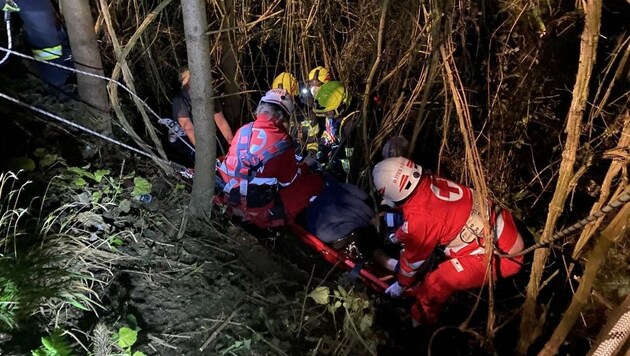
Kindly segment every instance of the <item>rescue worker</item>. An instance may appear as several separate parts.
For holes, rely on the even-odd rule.
[[[298,93],[298,83],[294,76],[290,73],[286,72],[283,72],[277,76],[272,83],[272,89],[285,89],[294,98]]]
[[[373,177],[375,186],[385,203],[402,212],[404,223],[389,237],[392,242],[404,244],[399,259],[397,281],[386,290],[387,295],[398,298],[415,282],[417,271],[437,248],[443,248],[447,259],[430,272],[415,291],[416,302],[410,311],[414,325],[435,323],[443,305],[455,291],[482,287],[486,277],[486,261],[483,235],[484,223],[482,211],[488,216],[495,247],[499,251],[510,254],[522,251],[524,242],[516,227],[513,217],[509,212],[486,200],[479,200],[472,189],[423,171],[421,167],[412,161],[402,157],[384,159],[373,168]],[[504,278],[515,275],[521,268],[522,257],[512,258],[501,258],[493,256],[495,275]]]
[[[25,41],[31,49],[33,57],[38,60],[37,67],[42,80],[56,90],[55,92],[63,91],[70,72],[54,66],[46,64],[46,62],[67,66],[72,66],[72,58],[69,52],[68,47],[64,48],[62,44],[64,37],[64,33],[57,19],[55,11],[50,0],[0,0],[4,3],[3,10],[9,12],[16,12],[20,17],[22,21],[22,26],[25,36]],[[67,53],[63,53],[65,48]]]
[[[298,154],[305,157],[309,160],[314,161],[318,146],[318,142],[320,134],[320,127],[317,121],[317,117],[312,112],[308,106],[300,107],[299,103],[305,103],[295,101],[297,107],[295,111],[296,117],[297,125],[292,125],[290,131],[291,135],[296,138],[300,148]],[[276,77],[272,84],[272,89],[286,89],[294,98],[299,94],[298,90],[299,84],[293,75],[287,72],[283,72]]]
[[[317,66],[310,71],[308,75],[308,79],[305,88],[302,90],[300,98],[310,107],[312,107],[314,99],[321,86],[328,82],[332,80],[332,76],[329,70],[321,66]]]
[[[318,118],[312,110],[314,106],[314,96],[322,85],[332,80],[331,72],[324,67],[318,66],[309,71],[307,80],[301,87],[299,93],[299,100],[305,107],[305,112],[301,121],[300,141],[306,143],[305,149],[306,155],[315,156],[317,153],[320,139],[323,131],[324,123],[323,118]]]
[[[192,113],[192,106],[189,92],[190,86],[190,71],[185,67],[180,70],[179,77],[179,81],[181,85],[181,90],[179,94],[175,96],[172,102],[172,114],[173,120],[177,122],[185,134],[185,138],[181,137],[179,138],[186,142],[175,141],[177,145],[176,147],[184,157],[184,159],[194,161],[194,152],[192,148],[195,144],[195,137]],[[233,137],[233,133],[222,111],[222,106],[220,100],[215,99],[214,104],[214,120],[222,136],[229,145]]]
[[[350,167],[350,159],[354,151],[353,147],[354,141],[354,127],[359,119],[358,112],[350,110],[352,103],[352,97],[345,86],[340,81],[329,81],[318,90],[315,99],[315,105],[313,109],[315,115],[325,118],[325,128],[320,141],[318,156],[318,161],[324,164],[328,164],[333,172],[339,177],[344,177],[349,173]]]
[[[219,203],[225,203],[232,208],[232,212],[246,221],[263,228],[283,225],[292,220],[306,208],[312,198],[320,193],[323,187],[323,179],[321,175],[311,172],[307,165],[311,162],[298,163],[295,158],[295,150],[293,142],[287,130],[288,121],[294,109],[293,97],[284,89],[272,89],[262,97],[256,111],[256,120],[241,127],[234,136],[228,154],[218,169],[220,177],[225,184],[223,191],[219,196]]]

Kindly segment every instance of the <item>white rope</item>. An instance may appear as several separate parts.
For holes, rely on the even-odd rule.
[[[615,354],[620,346],[621,347],[630,334],[630,309],[628,309],[617,321],[613,328],[608,333],[605,340],[598,345],[597,349],[593,352],[592,356],[611,356]]]
[[[56,67],[69,71],[92,77],[114,83],[120,87],[133,97],[137,99],[147,110],[152,115],[159,120],[161,117],[143,100],[136,94],[126,86],[122,83],[118,81],[111,78],[96,74],[80,70],[70,67],[47,61],[43,61],[39,60],[32,56],[11,50],[9,44],[9,48],[5,48],[0,46],[0,50],[4,51],[6,52],[5,57],[8,57],[9,54],[35,61]],[[182,138],[178,137],[192,152],[196,152],[193,146],[192,146]],[[168,130],[174,132],[170,127]]]
[[[10,12],[6,11],[4,13],[4,20],[6,24],[6,29],[8,42],[7,46],[9,50],[12,48],[12,36],[11,29]],[[0,61],[0,65],[4,63],[8,58],[10,53],[8,51]]]
[[[35,57],[11,50],[12,49],[1,47],[0,45],[0,50],[7,52],[7,54],[11,54],[20,57],[35,61],[63,69],[69,71],[92,77],[101,79],[110,82],[112,82],[119,86],[133,97],[139,100],[142,104],[153,116],[159,120],[161,117],[143,100],[126,86],[122,83],[118,81],[111,78],[96,74],[91,73],[62,65],[48,61],[44,61],[38,60]]]
[[[155,155],[146,152],[121,142],[97,132],[77,124],[54,114],[29,104],[23,102],[15,98],[0,92],[0,98],[7,100],[24,107],[59,121],[67,125],[88,133],[111,143],[118,145],[141,155],[166,164],[177,169],[183,169],[182,166],[173,162],[165,160]]]

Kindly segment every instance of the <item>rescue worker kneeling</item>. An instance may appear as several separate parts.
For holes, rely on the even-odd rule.
[[[247,124],[240,128],[233,137],[228,154],[218,168],[219,176],[225,183],[222,194],[217,195],[218,203],[228,205],[234,215],[241,217],[243,222],[247,222],[263,228],[281,226],[294,219],[308,205],[311,198],[319,194],[323,187],[323,178],[318,174],[311,172],[306,163],[298,163],[295,158],[295,148],[286,126],[293,111],[294,102],[292,97],[285,89],[272,89],[263,96],[257,108],[255,121]]]
[[[443,247],[447,259],[430,272],[415,291],[416,302],[413,306],[411,312],[414,325],[435,323],[442,306],[455,291],[481,287],[486,279],[486,261],[483,237],[484,222],[482,212],[489,216],[495,248],[504,253],[516,253],[523,249],[524,243],[511,214],[488,201],[479,201],[472,189],[423,171],[421,167],[404,157],[387,158],[376,165],[373,171],[373,177],[376,188],[386,204],[402,212],[404,222],[390,237],[391,242],[403,244],[399,260],[397,281],[386,290],[387,295],[398,298],[413,284],[418,270],[438,247]],[[505,278],[515,275],[521,268],[522,257],[512,258],[500,258],[495,255],[493,261],[495,268],[494,279],[498,276]]]

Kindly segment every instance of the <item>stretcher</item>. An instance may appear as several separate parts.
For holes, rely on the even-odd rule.
[[[349,271],[351,276],[360,278],[366,285],[375,291],[380,292],[384,292],[395,279],[395,276],[389,272],[372,263],[366,263],[360,262],[339,250],[334,249],[306,230],[301,226],[292,222],[289,226],[302,242],[312,248],[317,252],[329,263]]]
[[[371,261],[359,261],[354,257],[342,250],[336,249],[325,243],[296,222],[291,222],[287,225],[297,237],[305,244],[321,255],[325,261],[348,272],[350,277],[359,279],[368,287],[377,292],[383,293],[392,283],[396,281],[396,276],[391,272]],[[191,179],[194,177],[194,170],[190,169],[179,170],[179,172],[184,178]],[[222,187],[214,191],[218,193]],[[220,181],[219,176],[216,181]]]

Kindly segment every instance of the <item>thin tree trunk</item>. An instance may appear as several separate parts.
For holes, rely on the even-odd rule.
[[[376,56],[371,68],[366,84],[362,100],[361,120],[362,132],[361,136],[364,159],[366,164],[369,164],[370,156],[369,141],[368,132],[369,134],[368,115],[368,105],[370,102],[370,94],[372,90],[373,81],[380,64],[383,47],[383,40],[388,10],[390,1],[388,0],[383,0],[381,6],[381,14],[377,37],[377,43]],[[350,170],[356,171],[356,166]]]
[[[81,0],[61,0],[60,5],[64,16],[76,69],[103,76],[104,74],[102,62],[94,28],[94,22],[91,14],[89,1]],[[89,105],[91,114],[95,117],[95,130],[107,135],[112,133],[110,109],[105,80],[77,73],[77,79],[78,89],[81,99]]]
[[[557,184],[549,207],[549,211],[541,239],[546,240],[553,234],[556,222],[563,209],[574,173],[574,166],[576,154],[579,144],[581,124],[588,94],[588,87],[596,57],[602,5],[601,0],[582,1],[585,15],[585,23],[582,35],[578,70],[573,91],[573,97],[570,108],[565,129],[567,135],[562,156]],[[520,336],[517,348],[517,353],[526,354],[528,348],[541,333],[536,312],[536,303],[545,262],[548,256],[548,249],[539,249],[535,251],[534,260],[527,289],[527,295],[524,306],[520,328]]]
[[[215,182],[216,136],[216,131],[213,118],[214,114],[214,106],[209,45],[207,30],[206,5],[204,0],[188,0],[182,2],[183,17],[189,69],[191,73],[190,86],[190,95],[192,103],[192,114],[195,119],[194,126],[196,143],[195,176],[192,191],[191,212],[192,216],[197,218],[210,217]]]
[[[571,302],[559,324],[539,355],[544,356],[549,356],[557,354],[559,347],[563,344],[566,337],[579,317],[583,307],[585,306],[589,299],[594,281],[600,266],[605,262],[608,249],[615,243],[619,241],[621,237],[625,235],[630,217],[630,204],[626,204],[618,213],[602,233],[595,246],[589,255],[584,274],[581,279],[580,284]]]

